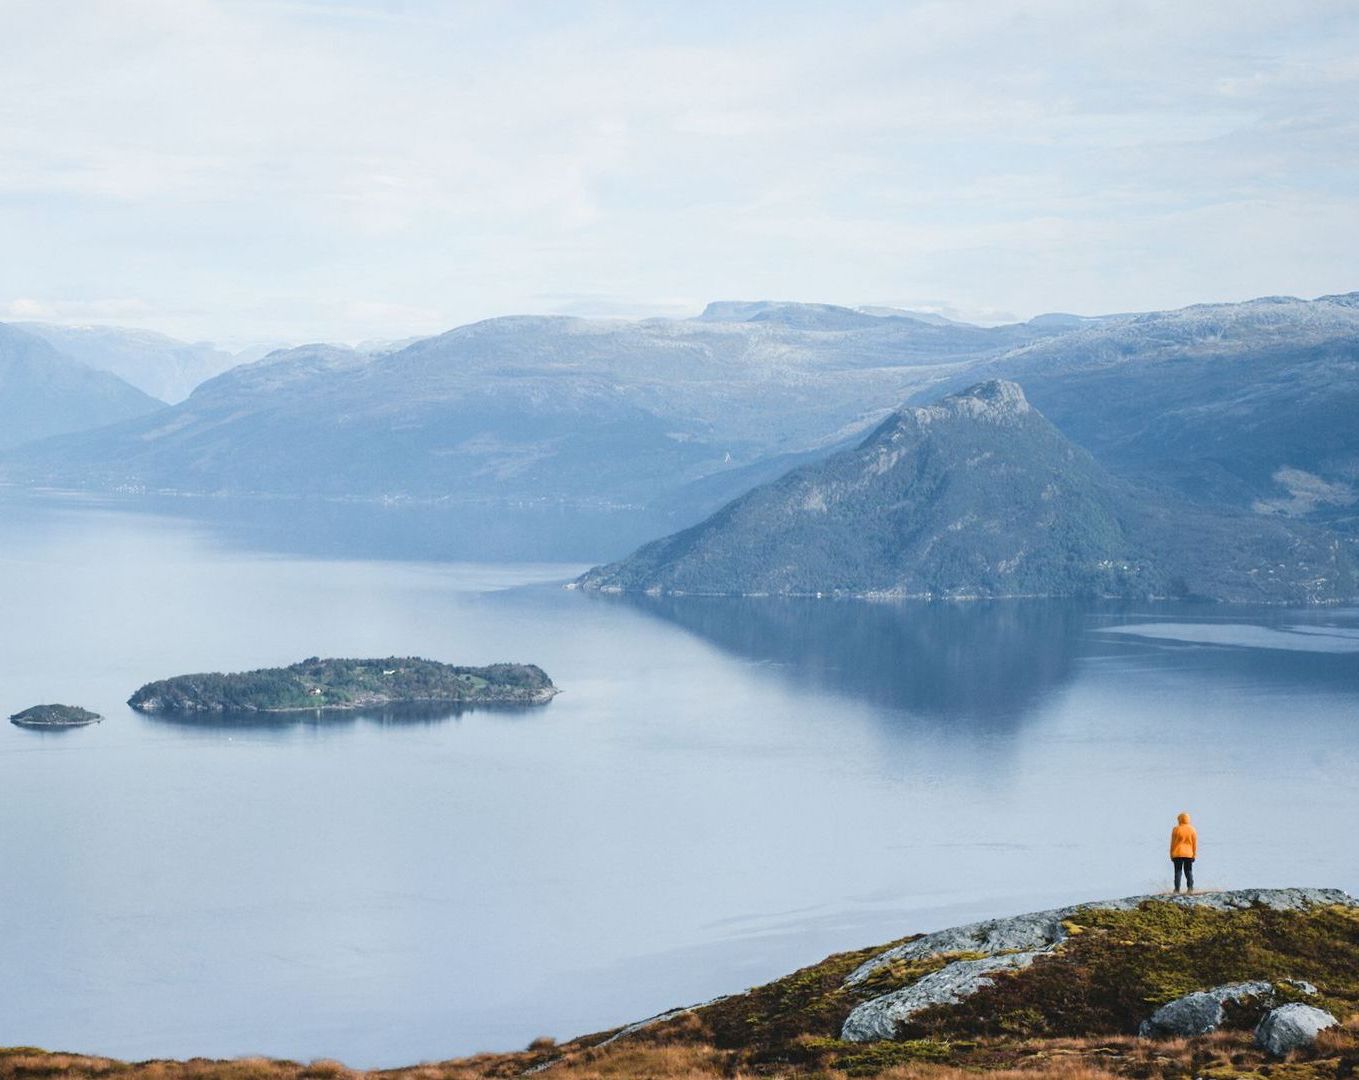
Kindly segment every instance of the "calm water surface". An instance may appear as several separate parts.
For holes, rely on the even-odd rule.
[[[761,981],[836,951],[987,914],[1165,887],[1164,838],[1178,809],[1193,810],[1204,840],[1199,877],[1210,886],[1306,884],[1359,888],[1359,831],[1333,827],[1359,818],[1359,612],[1023,603],[964,606],[595,598],[559,588],[579,566],[433,562],[373,558],[373,529],[351,559],[333,517],[268,550],[247,531],[61,501],[0,498],[0,714],[49,700],[85,705],[107,717],[93,728],[47,734],[0,725],[0,1041],[125,1056],[270,1054],[388,1066],[594,1030]],[[468,662],[540,662],[565,691],[548,707],[523,712],[379,713],[235,725],[143,718],[122,703],[141,682],[182,672],[283,664],[311,655],[395,654]]]

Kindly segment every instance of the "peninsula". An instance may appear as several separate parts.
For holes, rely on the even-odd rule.
[[[228,712],[286,712],[325,709],[356,709],[407,703],[445,703],[459,705],[530,705],[548,703],[558,691],[543,669],[531,664],[500,663],[482,667],[456,666],[421,658],[395,657],[372,659],[322,659],[314,657],[284,668],[270,668],[230,674],[206,673],[184,675],[145,684],[128,699],[128,706],[145,713]]]
[[[900,408],[857,446],[799,467],[742,495],[694,526],[645,545],[621,561],[593,569],[576,581],[577,587],[605,592],[742,596],[846,596],[882,599],[978,599],[1050,597],[1176,598],[1238,603],[1334,604],[1359,595],[1359,584],[1348,548],[1329,533],[1299,520],[1237,508],[1194,504],[1173,491],[1138,486],[1112,473],[1036,410],[1018,384],[994,378],[926,405]]]
[[[46,704],[33,706],[10,716],[10,721],[19,726],[49,728],[83,726],[98,722],[102,719],[100,715],[80,707],[57,704]]]

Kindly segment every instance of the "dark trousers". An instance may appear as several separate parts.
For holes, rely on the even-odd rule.
[[[1195,859],[1186,857],[1177,857],[1172,860],[1174,865],[1174,890],[1178,893],[1181,888],[1182,875],[1190,892],[1194,889],[1193,867]]]

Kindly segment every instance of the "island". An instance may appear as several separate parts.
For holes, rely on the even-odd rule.
[[[12,723],[23,727],[46,728],[62,728],[83,726],[98,722],[103,718],[98,714],[80,707],[60,704],[45,704],[31,707],[8,717]]]
[[[415,657],[391,657],[375,659],[324,659],[313,657],[287,667],[261,669],[237,673],[204,673],[184,675],[145,684],[128,699],[128,705],[142,713],[250,712],[265,713],[366,708],[411,703],[446,703],[452,705],[535,705],[548,703],[559,691],[541,668],[533,664],[499,663],[481,667],[457,666]]]

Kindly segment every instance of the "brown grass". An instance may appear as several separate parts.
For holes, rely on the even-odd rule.
[[[25,1048],[0,1049],[0,1080],[255,1080],[481,1080],[532,1075],[565,1080],[765,1080],[781,1076],[796,1080],[851,1080],[868,1075],[890,1080],[1007,1080],[1350,1080],[1359,1076],[1359,1016],[1322,1036],[1316,1047],[1280,1063],[1254,1049],[1249,1032],[1223,1031],[1199,1039],[1151,1041],[1124,1036],[1097,1038],[997,1039],[955,1044],[887,1043],[853,1046],[826,1039],[804,1039],[790,1060],[750,1062],[737,1052],[707,1043],[637,1037],[601,1047],[582,1041],[509,1054],[490,1055],[374,1072],[353,1071],[332,1060],[306,1064],[258,1058],[217,1061],[202,1059],[132,1063]],[[941,1048],[947,1059],[934,1060],[935,1048]],[[909,1060],[924,1047],[925,1058]]]

